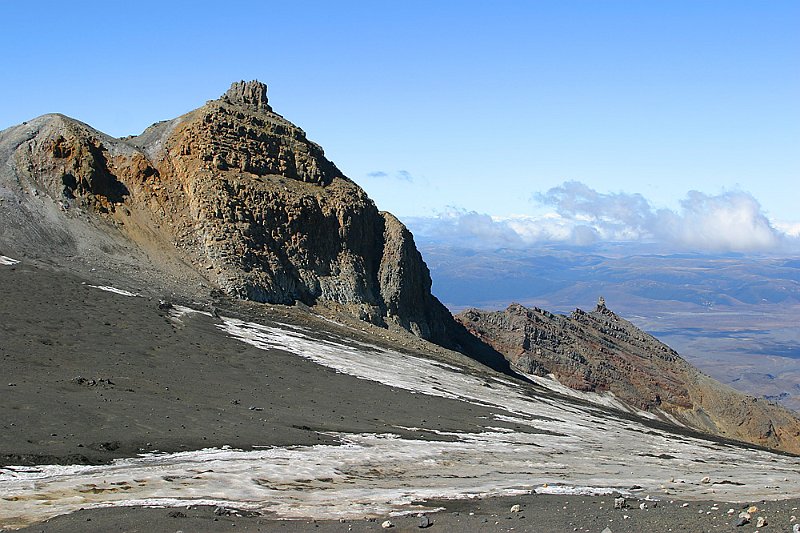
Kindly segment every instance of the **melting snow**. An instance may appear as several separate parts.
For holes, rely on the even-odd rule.
[[[622,492],[634,485],[642,486],[642,495],[668,492],[670,498],[750,501],[800,496],[800,459],[757,450],[739,448],[658,430],[637,422],[614,418],[597,406],[570,403],[562,397],[549,396],[509,380],[475,376],[445,364],[333,336],[321,339],[302,327],[269,326],[225,318],[219,326],[226,334],[262,349],[280,349],[360,378],[423,394],[458,399],[497,410],[480,433],[442,433],[452,438],[447,442],[407,439],[391,434],[332,434],[342,445],[276,447],[249,451],[214,449],[168,454],[153,454],[100,466],[41,466],[33,468],[0,469],[0,494],[14,496],[0,507],[0,528],[15,527],[79,509],[113,505],[184,505],[190,503],[211,503],[274,512],[279,517],[360,517],[371,514],[414,512],[423,508],[411,502],[429,498],[455,498],[536,492],[575,494]],[[499,422],[516,426],[515,430],[491,427]],[[433,431],[419,428],[420,437]],[[687,482],[671,483],[672,478],[683,478]],[[725,480],[743,484],[714,484]],[[700,483],[708,475],[712,483]],[[180,307],[181,316],[191,314]]]
[[[185,316],[195,314],[204,315],[202,316],[213,317],[212,313],[205,311],[198,310],[191,308],[179,305],[175,305],[170,308],[169,315],[174,319],[179,320]]]
[[[0,265],[7,266],[11,266],[19,263],[20,261],[14,259],[3,255],[0,255]]]
[[[613,408],[626,412],[632,413],[642,417],[653,419],[659,418],[652,413],[645,411],[633,408],[627,404],[617,399],[613,393],[609,391],[602,393],[598,393],[579,391],[566,386],[559,382],[553,374],[544,377],[526,373],[517,369],[517,371],[524,375],[532,381],[550,390],[571,397],[585,400],[595,404]],[[675,418],[670,417],[672,421]]]

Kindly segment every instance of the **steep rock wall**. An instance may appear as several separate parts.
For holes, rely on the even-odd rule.
[[[75,221],[83,217],[101,233],[113,233],[138,244],[144,251],[160,250],[159,255],[174,253],[222,291],[236,297],[281,304],[335,302],[360,318],[379,325],[404,328],[421,337],[446,343],[446,330],[453,325],[451,314],[430,294],[431,278],[409,232],[393,215],[381,213],[360,187],[343,175],[303,131],[272,111],[267,99],[266,86],[258,82],[237,82],[219,99],[174,120],[155,124],[141,135],[124,139],[113,139],[77,121],[58,115],[49,115],[0,133],[0,153],[7,167],[0,176],[0,185],[21,198],[42,193],[53,203],[56,221],[35,215],[43,203],[16,201],[44,230],[56,224],[69,240],[92,239],[87,232],[77,231]],[[35,232],[30,229],[5,235],[8,240],[35,239]]]

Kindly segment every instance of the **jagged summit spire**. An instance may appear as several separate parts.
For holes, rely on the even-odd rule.
[[[613,316],[615,314],[611,310],[607,308],[604,296],[600,296],[597,303],[596,307],[595,312],[604,314],[605,315]]]
[[[221,98],[229,103],[252,108],[259,111],[264,111],[271,112],[272,110],[268,103],[267,90],[267,85],[257,80],[247,81],[241,81],[232,83],[230,88]]]

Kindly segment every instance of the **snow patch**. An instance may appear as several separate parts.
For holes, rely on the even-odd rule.
[[[132,297],[141,296],[141,295],[137,293],[133,293],[126,290],[116,288],[112,286],[105,286],[87,285],[90,287],[109,292],[121,295],[126,296]]]
[[[611,391],[601,392],[602,393],[579,391],[564,385],[551,373],[546,377],[526,373],[516,369],[520,373],[539,385],[560,394],[587,401],[596,404],[616,409],[637,415],[645,418],[654,419],[658,418],[655,414],[636,408],[620,400]]]
[[[211,317],[214,315],[212,313],[191,308],[179,305],[174,305],[170,308],[169,313],[170,317],[179,320],[185,316],[195,314],[203,315],[204,316]]]
[[[547,485],[535,488],[535,492],[539,494],[576,495],[601,495],[618,494],[629,497],[631,494],[629,491],[617,488],[603,487],[570,486],[562,485]]]
[[[0,255],[0,265],[7,266],[12,266],[19,263],[21,261],[2,255]]]
[[[170,454],[150,454],[134,459],[123,459],[106,466],[40,466],[36,472],[0,471],[0,486],[4,494],[13,494],[17,499],[0,508],[0,526],[12,528],[14,518],[22,516],[41,520],[81,508],[136,505],[163,506],[202,504],[222,505],[273,513],[282,518],[338,518],[435,510],[412,502],[434,498],[461,498],[529,493],[552,479],[551,475],[520,467],[518,445],[537,440],[535,434],[511,434],[486,431],[455,442],[434,442],[401,438],[392,434],[334,434],[343,444],[296,447],[281,447],[252,451],[212,449]],[[612,487],[573,486],[575,493],[608,493]]]

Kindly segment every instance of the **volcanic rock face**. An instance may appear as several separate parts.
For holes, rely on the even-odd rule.
[[[537,308],[529,309],[513,303],[503,312],[487,313],[474,309],[467,310],[457,317],[465,326],[509,358],[514,366],[529,374],[541,375],[554,374],[561,383],[576,390],[595,392],[610,391],[626,402],[640,409],[649,409],[665,406],[688,407],[687,390],[682,377],[692,369],[676,352],[614,314],[603,305],[591,314],[577,309],[571,316],[556,315]]]
[[[86,247],[99,233],[138,243],[151,261],[177,254],[190,268],[230,295],[262,302],[313,304],[326,301],[375,324],[402,327],[422,337],[444,342],[446,329],[453,323],[449,313],[430,293],[431,278],[410,234],[394,216],[380,212],[361,188],[344,176],[304,132],[271,110],[264,83],[235,82],[223,97],[174,120],[155,124],[138,137],[114,139],[70,118],[50,114],[0,133],[0,158],[5,165],[0,174],[0,191],[14,198],[18,213],[1,215],[7,222],[0,238],[18,248],[43,244],[57,248],[55,242],[41,243],[43,234],[73,250]],[[43,192],[51,202],[32,200]]]
[[[486,312],[471,308],[456,316],[456,320],[476,336],[504,355],[514,367],[525,373],[543,376],[551,375],[562,384],[581,391],[610,392],[628,405],[657,414],[666,413],[685,425],[699,430],[794,453],[800,453],[800,421],[789,411],[779,406],[747,396],[704,375],[680,357],[678,353],[609,310],[601,299],[596,309],[588,313],[578,309],[569,316],[556,315],[537,308],[530,309],[514,303],[503,312]]]

